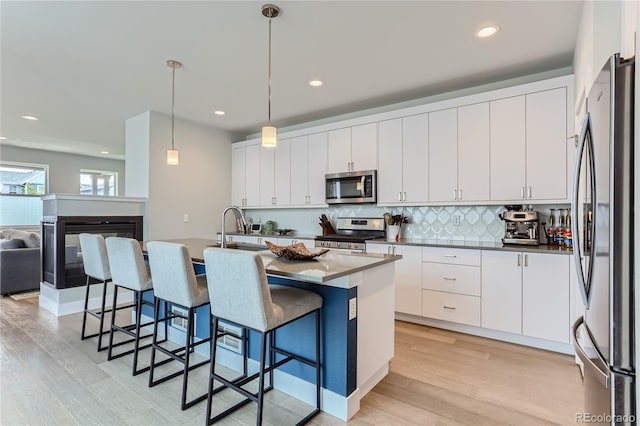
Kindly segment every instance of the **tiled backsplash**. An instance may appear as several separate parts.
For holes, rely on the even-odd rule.
[[[335,225],[337,217],[382,217],[386,211],[394,215],[403,214],[409,218],[409,223],[402,226],[401,237],[406,238],[435,239],[473,242],[478,241],[499,242],[504,235],[504,223],[497,215],[505,210],[505,206],[447,206],[425,207],[397,207],[393,208],[364,205],[351,205],[321,209],[245,210],[246,216],[256,222],[274,221],[279,228],[295,229],[298,235],[316,235],[321,233],[321,229],[318,223],[318,217],[323,213],[327,215]],[[538,205],[532,207],[541,213],[540,222],[547,222],[549,207],[560,208],[567,208],[568,206],[559,205],[555,206]],[[459,217],[459,225],[454,225],[455,216]]]

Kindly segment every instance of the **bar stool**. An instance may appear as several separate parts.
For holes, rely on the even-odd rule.
[[[98,337],[97,348],[98,352],[107,349],[107,346],[102,347],[102,336],[110,331],[103,331],[104,315],[107,312],[111,312],[113,308],[105,310],[105,304],[107,285],[111,280],[111,274],[109,266],[105,241],[102,235],[95,234],[81,233],[79,237],[84,267],[84,271],[87,276],[82,325],[81,340]],[[88,307],[88,302],[90,290],[90,281],[93,278],[102,281],[103,286],[101,302],[101,306],[99,310],[90,310]],[[89,335],[85,335],[86,327],[87,314],[91,315],[99,320],[99,332]]]
[[[181,409],[184,410],[207,398],[207,392],[187,402],[187,393],[188,375],[190,371],[201,366],[209,363],[209,359],[190,365],[190,355],[196,346],[206,343],[211,344],[211,337],[194,342],[194,313],[196,309],[209,303],[209,297],[205,275],[196,276],[193,267],[190,255],[187,247],[181,244],[161,242],[148,242],[147,250],[154,288],[154,326],[149,375],[149,387],[154,386],[183,374],[183,381],[181,403]],[[166,322],[177,317],[187,319],[187,329],[184,347],[171,350],[160,345],[157,339],[158,322]],[[172,359],[184,363],[184,369],[168,375],[154,381],[154,368]],[[161,319],[159,318],[160,300],[180,307],[188,311],[186,316],[174,313]],[[155,363],[156,350],[170,357],[170,358],[159,363]]]
[[[264,393],[272,389],[273,370],[294,359],[316,369],[316,408],[297,424],[305,424],[320,411],[320,309],[323,303],[322,297],[315,293],[291,287],[268,284],[264,266],[261,257],[257,254],[235,250],[209,248],[204,250],[204,256],[210,300],[214,336],[217,332],[219,320],[228,321],[256,331],[261,334],[259,372],[243,379],[230,381],[215,373],[216,345],[212,346],[208,399],[206,412],[208,424],[212,424],[252,401],[257,403],[257,426],[262,424]],[[315,334],[316,346],[315,360],[310,360],[276,347],[275,342],[276,330],[281,327],[310,314],[315,314]],[[213,388],[214,380],[221,382],[224,386],[233,389],[246,398],[211,418]],[[242,387],[257,378],[259,382],[257,394],[248,391]],[[266,367],[267,337],[270,341],[268,353],[271,365]],[[270,373],[270,386],[265,390],[265,373]],[[275,353],[284,357],[275,363]]]
[[[135,295],[136,314],[134,323],[124,326],[116,325],[115,320],[116,315],[111,316],[110,331],[107,360],[112,360],[133,353],[133,361],[132,376],[149,370],[149,366],[139,369],[137,368],[139,350],[151,347],[151,343],[140,347],[139,343],[141,338],[149,338],[152,334],[141,336],[141,328],[151,325],[153,321],[141,324],[142,305],[153,306],[153,303],[143,301],[143,293],[152,290],[153,286],[151,278],[148,273],[140,244],[136,239],[113,237],[108,237],[106,241],[107,253],[114,286],[113,301],[112,306],[116,306],[119,287],[133,291]],[[114,355],[113,348],[122,345],[134,342],[134,348]],[[114,344],[113,339],[116,331],[121,332],[132,338]],[[168,332],[165,327],[165,337]]]

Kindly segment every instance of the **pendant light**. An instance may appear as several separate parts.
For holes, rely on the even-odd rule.
[[[277,131],[275,127],[271,125],[271,20],[280,15],[280,10],[277,6],[270,4],[266,4],[262,6],[262,15],[269,19],[269,52],[268,71],[268,122],[266,126],[262,127],[262,146],[271,147],[275,147],[277,143]]]
[[[167,165],[179,165],[179,154],[178,150],[175,150],[174,141],[174,127],[175,115],[174,111],[175,91],[175,70],[182,67],[182,63],[178,61],[174,60],[167,60],[167,66],[172,69],[172,106],[171,113],[172,111],[171,122],[171,149],[167,150],[166,161]]]

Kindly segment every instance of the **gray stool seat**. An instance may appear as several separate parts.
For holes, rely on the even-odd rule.
[[[129,238],[109,237],[106,241],[107,253],[114,287],[113,300],[113,307],[117,302],[118,288],[125,288],[135,292],[135,304],[136,308],[135,322],[127,325],[119,325],[115,323],[116,316],[112,314],[108,350],[108,361],[133,353],[133,359],[132,376],[149,370],[148,366],[138,370],[138,354],[140,350],[148,348],[151,344],[140,346],[140,339],[151,337],[151,334],[141,335],[141,328],[153,324],[153,322],[141,324],[142,304],[153,306],[152,303],[144,301],[142,293],[153,289],[152,280],[147,270],[140,244],[137,240]],[[112,348],[134,342],[134,348],[114,355]],[[121,332],[132,338],[115,344],[113,340],[115,332]]]
[[[182,374],[183,380],[181,403],[181,409],[184,410],[206,399],[207,392],[187,402],[188,373],[194,369],[209,363],[209,359],[192,364],[190,360],[191,354],[198,345],[212,342],[211,336],[198,342],[194,342],[195,318],[195,308],[209,304],[209,294],[205,276],[196,276],[188,249],[185,245],[165,242],[153,241],[147,243],[147,252],[154,284],[154,328],[149,375],[149,388]],[[160,344],[157,338],[157,330],[159,322],[164,322],[166,328],[166,323],[177,316],[187,320],[184,346],[177,349],[171,349]],[[154,379],[155,368],[172,360],[180,362],[184,365],[182,370],[164,376],[158,379]],[[165,301],[165,306],[174,305],[183,308],[187,311],[186,316],[175,313],[160,318],[160,301]],[[156,363],[156,352],[160,352],[170,358]]]
[[[271,330],[322,307],[323,301],[321,296],[312,292],[296,288],[279,285],[269,285],[273,308],[273,313],[269,318],[267,330]]]
[[[216,335],[219,327],[219,320],[228,321],[260,333],[260,353],[259,372],[241,379],[229,380],[215,372],[217,345],[212,345],[208,398],[206,414],[207,425],[215,423],[244,405],[252,401],[257,403],[256,425],[262,425],[264,394],[273,388],[273,370],[293,360],[315,367],[316,377],[316,407],[297,424],[305,424],[320,411],[320,309],[324,303],[322,297],[313,292],[287,286],[268,284],[265,269],[261,257],[254,253],[218,248],[206,248],[204,254],[213,328],[212,335]],[[311,360],[277,347],[275,341],[278,328],[311,314],[315,315],[315,359]],[[220,388],[214,388],[214,382],[220,382],[224,387],[232,389],[246,398],[211,418],[213,396]],[[251,392],[244,386],[258,378],[258,392]],[[265,389],[265,376],[269,372],[269,385]],[[276,354],[282,355],[276,363]],[[267,354],[269,358],[268,367],[266,358]],[[245,350],[244,357],[248,356]]]

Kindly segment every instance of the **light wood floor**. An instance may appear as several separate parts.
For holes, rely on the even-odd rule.
[[[573,357],[397,321],[395,354],[389,375],[362,400],[360,412],[348,423],[356,425],[519,425],[575,424],[575,413],[583,411],[582,382]],[[0,300],[0,425],[74,425],[78,424],[129,425],[204,425],[206,402],[185,411],[179,409],[181,377],[151,388],[147,387],[148,374],[131,377],[131,355],[107,363],[105,353],[95,351],[95,339],[79,341],[81,316],[77,314],[58,318],[38,308],[36,297],[17,301],[4,296]],[[307,413],[310,407],[280,392],[268,392],[265,408],[265,424],[278,425],[293,424]],[[220,423],[231,425],[254,424],[255,406],[250,404]],[[192,396],[205,391],[207,370],[205,366],[192,374]],[[331,416],[322,413],[313,419],[312,424],[337,425],[344,423]],[[226,402],[238,397],[224,391],[220,398]]]

